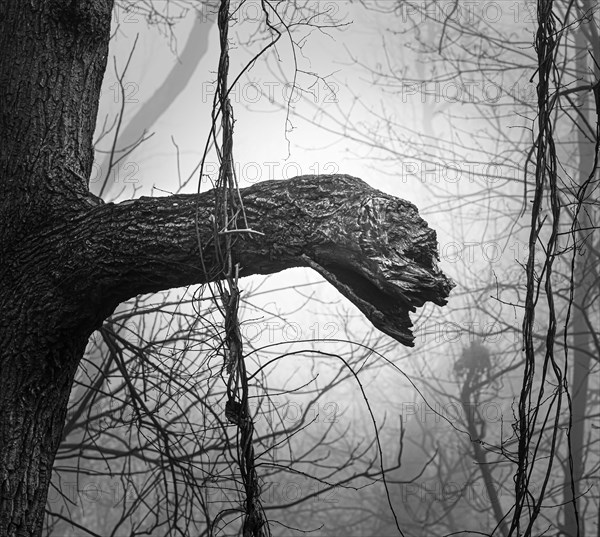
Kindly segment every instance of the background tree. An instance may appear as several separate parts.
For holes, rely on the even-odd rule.
[[[417,322],[419,349],[428,350],[415,382],[427,386],[424,392],[432,408],[464,396],[465,378],[456,378],[452,370],[472,343],[480,341],[490,350],[491,371],[477,387],[484,404],[493,400],[505,415],[496,424],[505,426],[496,433],[488,421],[486,438],[470,436],[464,419],[444,420],[434,429],[441,446],[451,438],[461,447],[455,460],[465,460],[479,442],[484,447],[504,514],[514,515],[514,503],[524,502],[521,519],[510,531],[541,532],[549,528],[572,536],[595,532],[598,500],[589,480],[597,468],[597,350],[587,353],[593,366],[582,364],[581,350],[597,339],[598,314],[596,297],[597,273],[582,268],[597,252],[597,119],[596,106],[598,5],[581,2],[528,2],[467,5],[425,1],[363,4],[376,13],[374,25],[387,25],[379,55],[372,59],[355,50],[351,58],[361,64],[381,88],[383,106],[373,110],[371,122],[339,110],[328,114],[315,110],[316,123],[337,137],[363,144],[359,157],[381,172],[397,179],[389,187],[410,190],[432,220],[439,222],[442,261],[458,284],[451,310],[445,310],[443,318],[425,316]],[[536,45],[551,52],[554,64],[549,81],[537,79],[540,64],[530,43],[552,21],[556,42],[547,33]],[[445,502],[444,495],[411,488],[421,505],[421,531],[432,531],[433,508]],[[527,359],[522,355],[523,331],[519,320],[528,290],[535,297],[528,307],[536,312],[536,322],[528,328],[530,341]],[[556,170],[538,183],[533,178],[545,176],[544,166],[533,159],[547,137],[554,146]],[[521,399],[522,407],[515,423],[526,428],[510,436],[511,406]],[[442,488],[450,474],[439,460],[439,476],[426,475]],[[520,494],[511,488],[512,475],[529,476]],[[472,530],[489,531],[488,513],[481,515]],[[453,508],[462,509],[474,488],[467,486]],[[538,199],[541,212],[532,219],[528,218],[531,200]],[[424,444],[433,453],[437,441],[423,432]],[[541,128],[539,106],[551,108]],[[528,282],[523,266],[532,259]],[[535,454],[526,461],[528,444]],[[491,511],[490,494],[484,508]],[[585,318],[574,319],[575,309]],[[554,180],[556,201],[551,199]],[[595,387],[586,392],[586,382]],[[545,509],[558,504],[562,509]]]

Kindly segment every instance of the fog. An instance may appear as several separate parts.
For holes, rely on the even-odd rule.
[[[408,349],[376,329],[351,302],[310,268],[240,279],[239,330],[244,344],[255,429],[255,461],[263,510],[272,535],[425,536],[460,535],[599,535],[598,523],[598,329],[597,272],[579,277],[575,265],[587,255],[597,267],[597,164],[582,154],[586,142],[594,149],[594,102],[590,92],[563,99],[553,112],[562,210],[559,248],[546,257],[552,214],[549,202],[539,216],[535,283],[527,279],[532,203],[536,186],[533,154],[538,118],[535,2],[287,2],[248,1],[231,3],[229,84],[244,70],[229,95],[234,117],[233,150],[238,187],[303,175],[349,174],[384,192],[411,201],[437,235],[440,269],[456,283],[446,307],[428,304],[411,314],[416,345]],[[92,340],[70,400],[73,420],[59,452],[49,510],[63,515],[47,528],[54,535],[142,535],[240,535],[245,495],[236,461],[236,427],[226,419],[226,381],[220,336],[224,322],[211,286],[191,286],[123,303]],[[214,8],[183,2],[141,2],[115,8],[111,44],[98,115],[93,189],[108,203],[146,196],[206,192],[215,185],[220,163],[210,140],[220,46]],[[590,51],[598,51],[598,6],[581,1],[571,10],[557,1],[563,48],[556,53],[556,93],[599,80]],[[595,178],[583,203],[592,223],[583,248],[573,255],[577,227],[572,225],[582,163]],[[575,355],[574,333],[587,334],[583,412],[573,418]],[[532,358],[537,368],[528,398],[530,443],[523,448],[518,409],[525,371]],[[527,289],[537,288],[532,357],[525,354],[523,327]],[[120,349],[81,416],[76,411],[110,353],[109,340]],[[516,490],[514,479],[523,450],[530,450],[527,493]],[[549,296],[555,298],[556,347],[548,352]],[[282,35],[276,45],[256,57],[275,35],[266,27],[265,9]],[[567,443],[573,420],[584,424],[581,444]],[[554,259],[553,289],[543,287],[548,258]],[[145,416],[130,391],[134,385],[148,405]],[[578,497],[577,524],[569,508],[574,490]],[[575,475],[568,465],[573,459],[584,461]],[[579,288],[587,290],[580,303],[570,294]],[[583,324],[574,326],[574,311],[584,312]],[[572,403],[553,394],[568,388]],[[197,29],[193,50],[181,55]],[[550,378],[551,362],[563,375]]]

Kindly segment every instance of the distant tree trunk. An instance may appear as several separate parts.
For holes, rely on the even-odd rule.
[[[573,340],[571,389],[572,405],[571,453],[572,457],[572,472],[565,463],[564,506],[564,523],[563,530],[568,537],[585,537],[585,527],[581,518],[581,508],[578,509],[580,519],[578,524],[574,504],[581,506],[580,498],[582,491],[581,482],[584,475],[584,460],[586,453],[585,426],[588,404],[589,380],[592,364],[592,337],[593,325],[587,316],[595,296],[593,290],[595,285],[593,243],[594,225],[592,215],[594,201],[587,198],[579,214],[579,230],[575,236],[579,250],[575,255],[574,293],[572,321],[570,328]],[[600,42],[592,20],[587,22],[583,20],[576,32],[576,44],[575,48],[577,73],[584,80],[588,78],[591,66],[598,80],[600,70],[589,63],[589,46],[591,42],[595,60],[600,62]],[[596,148],[595,140],[591,140],[589,130],[583,123],[577,134],[577,145],[579,156],[578,175],[582,187],[593,172]],[[590,113],[590,92],[583,92],[581,96],[579,113],[593,124],[593,117]],[[583,5],[584,10],[589,13],[592,9],[590,0],[584,0]],[[586,189],[589,194],[595,195],[593,184]]]
[[[184,47],[179,54],[175,65],[166,76],[162,84],[155,90],[147,101],[141,104],[134,116],[126,124],[122,132],[112,132],[114,150],[105,155],[97,164],[96,180],[90,184],[90,192],[106,199],[115,184],[111,179],[113,166],[123,166],[119,161],[136,148],[148,131],[185,89],[195,72],[198,65],[208,50],[209,43],[208,36],[213,23],[214,15],[205,7],[206,13],[197,16]]]
[[[89,336],[120,303],[139,294],[214,280],[221,272],[214,262],[214,241],[221,230],[213,230],[214,193],[131,200],[118,204],[104,204],[88,190],[93,157],[92,143],[100,89],[107,58],[112,2],[108,0],[83,0],[66,4],[56,0],[35,3],[13,0],[0,3],[0,143],[0,307],[0,536],[40,536],[54,457],[60,441],[71,385]],[[233,250],[242,275],[273,273],[294,266],[308,266],[316,270],[363,311],[374,325],[406,345],[412,345],[409,313],[429,300],[442,306],[453,284],[437,269],[436,237],[412,205],[373,189],[358,179],[347,176],[308,176],[285,181],[265,182],[240,191],[251,231],[238,231]]]
[[[465,375],[461,390],[461,404],[463,409],[474,458],[484,482],[485,490],[491,504],[493,514],[498,527],[499,534],[503,537],[508,536],[508,528],[498,494],[497,485],[494,481],[489,462],[487,460],[487,453],[481,442],[485,435],[485,421],[481,417],[479,411],[480,407],[478,393],[485,385],[484,374],[489,374],[490,362],[489,352],[486,347],[477,342],[473,342],[470,347],[463,349],[462,359],[455,365],[460,365],[460,372]]]

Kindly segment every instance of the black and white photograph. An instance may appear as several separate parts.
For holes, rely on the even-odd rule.
[[[593,0],[0,0],[0,537],[600,537],[600,2]]]

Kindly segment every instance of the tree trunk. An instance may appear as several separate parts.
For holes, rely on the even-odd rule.
[[[584,463],[586,456],[585,424],[587,420],[589,381],[592,370],[593,323],[588,316],[595,298],[594,286],[597,285],[594,270],[596,262],[593,258],[594,244],[593,234],[594,226],[592,215],[596,196],[591,183],[587,188],[588,194],[579,214],[578,225],[580,229],[574,237],[579,249],[575,256],[573,315],[570,328],[573,340],[571,393],[572,403],[572,427],[570,433],[572,468],[569,467],[569,461],[565,461],[564,504],[564,524],[562,530],[567,537],[585,537],[586,529],[581,514],[582,481],[584,477]],[[589,49],[591,44],[593,58],[600,59],[600,39],[592,21],[582,22],[576,33],[575,53],[577,73],[585,80],[593,72],[597,81],[600,70],[589,62]],[[577,131],[577,145],[579,156],[578,174],[581,188],[593,176],[596,152],[596,139],[590,138],[585,125]],[[588,121],[593,117],[591,113],[590,92],[581,93],[579,114]],[[584,0],[583,9],[585,13],[593,12],[590,0]]]
[[[461,390],[460,400],[463,409],[474,458],[483,479],[485,490],[490,502],[497,526],[495,530],[503,537],[508,536],[508,529],[505,515],[501,505],[497,485],[494,481],[489,462],[487,460],[487,452],[481,443],[485,435],[486,424],[479,414],[479,394],[485,387],[486,382],[483,375],[489,373],[489,351],[482,345],[474,341],[470,347],[463,349],[462,357],[465,369],[465,376]]]
[[[55,252],[47,240],[59,224],[94,205],[94,199],[88,195],[87,182],[93,160],[92,143],[101,82],[106,65],[112,2],[99,0],[72,2],[0,2],[0,253],[0,536],[31,536],[41,534],[47,491],[54,457],[59,442],[72,379],[89,334],[85,327],[89,319],[77,319],[76,302],[60,284],[61,273],[68,269],[57,255],[64,250],[61,236],[55,237]],[[45,243],[46,247],[38,251],[37,246]]]
[[[44,317],[26,319],[25,308],[21,313],[22,318],[10,335],[2,328],[2,355],[0,401],[2,412],[0,419],[0,474],[1,478],[0,507],[0,536],[32,536],[41,534],[47,494],[55,454],[60,442],[73,375],[85,347],[86,339],[81,337],[78,341],[50,342],[47,348],[40,333],[32,329],[35,322],[43,332]]]
[[[100,88],[107,58],[112,1],[82,0],[65,4],[57,0],[33,3],[14,0],[0,3],[0,145],[3,154],[0,163],[0,400],[0,536],[40,536],[53,461],[61,436],[70,389],[88,338],[120,302],[139,294],[215,280],[221,272],[214,262],[215,239],[223,230],[213,230],[214,193],[138,199],[116,204],[104,204],[88,190],[92,161],[92,142]],[[307,176],[285,181],[265,182],[240,191],[250,231],[235,231],[234,252],[241,275],[273,273],[294,266],[308,266],[318,271],[365,314],[373,324],[402,343],[412,345],[409,313],[429,300],[442,306],[453,284],[437,268],[436,236],[411,204],[370,188],[361,180],[347,176]]]

